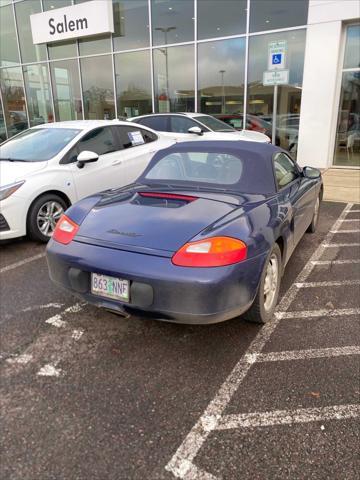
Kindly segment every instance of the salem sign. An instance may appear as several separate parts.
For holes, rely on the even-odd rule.
[[[94,0],[88,2],[63,8],[55,9],[45,12],[36,14],[30,16],[32,35],[34,44],[46,43],[93,35],[114,32],[114,27],[112,2],[108,0]]]

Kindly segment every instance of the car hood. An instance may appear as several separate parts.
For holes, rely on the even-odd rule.
[[[13,162],[2,160],[4,161],[0,161],[0,185],[2,186],[9,185],[18,181],[25,180],[32,174],[43,169],[47,166],[47,161],[39,162]]]
[[[114,195],[103,196],[92,208],[81,224],[76,240],[101,245],[120,248],[132,247],[137,249],[175,252],[184,244],[207,227],[239,207],[239,200],[226,195],[220,195],[218,200],[209,195],[186,191],[170,192],[191,197],[189,201],[179,201],[157,198],[144,198],[136,192],[132,191]]]

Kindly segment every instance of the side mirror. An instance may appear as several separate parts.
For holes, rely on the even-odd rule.
[[[203,132],[201,128],[197,126],[193,126],[195,127],[192,127],[188,129],[188,133],[195,134],[201,136],[203,135]]]
[[[321,172],[317,169],[312,167],[306,166],[305,166],[302,171],[304,177],[311,179],[316,179],[321,177]]]
[[[83,168],[86,163],[96,162],[98,160],[99,156],[95,152],[89,151],[82,151],[77,157],[77,167],[79,168]]]

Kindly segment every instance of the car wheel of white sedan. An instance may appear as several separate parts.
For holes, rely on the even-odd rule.
[[[281,280],[281,252],[279,246],[275,243],[265,263],[262,274],[258,292],[250,309],[245,314],[245,319],[255,323],[264,324],[272,318],[277,304]]]
[[[29,235],[32,239],[44,242],[47,242],[51,237],[55,228],[56,224],[67,207],[66,203],[60,196],[53,194],[45,194],[38,198],[32,205],[29,211],[28,218],[28,231]]]

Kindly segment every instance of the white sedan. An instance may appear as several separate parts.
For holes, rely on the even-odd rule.
[[[161,113],[151,114],[130,118],[129,120],[150,128],[170,138],[174,138],[178,141],[201,140],[235,140],[252,141],[264,143],[270,143],[270,138],[266,135],[262,133],[245,129],[240,131],[237,130],[230,125],[210,115],[200,113],[186,112],[180,113]]]
[[[148,128],[128,122],[87,120],[89,121],[72,121],[41,125],[27,130],[3,143],[0,147],[0,240],[15,238],[28,234],[35,240],[48,241],[60,216],[75,201],[102,190],[119,187],[132,183],[145,168],[155,152],[176,142],[172,139],[166,138]]]

